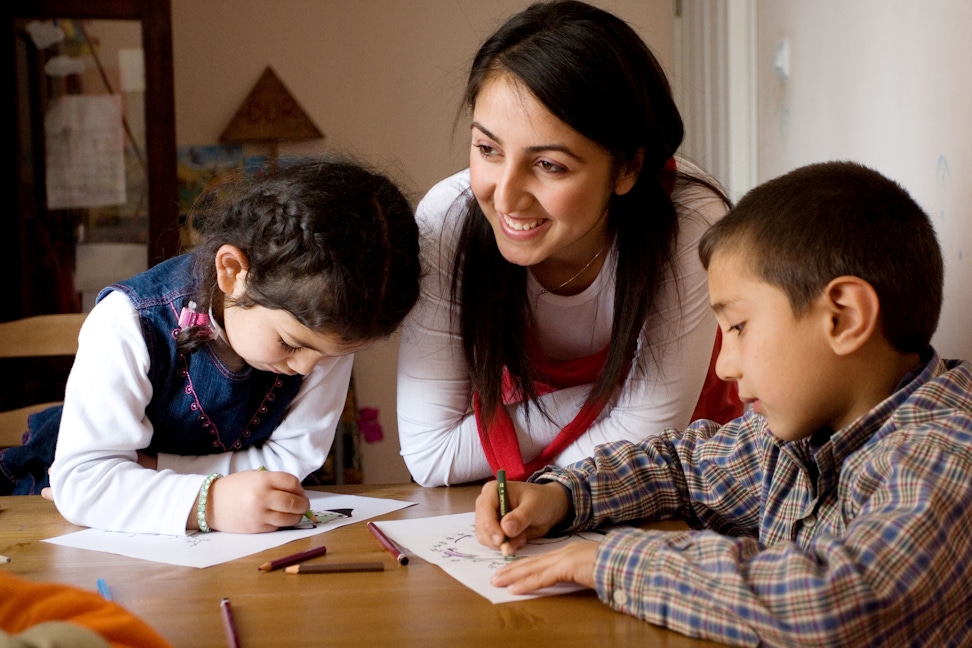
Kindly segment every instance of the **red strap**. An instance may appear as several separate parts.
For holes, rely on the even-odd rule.
[[[472,402],[482,447],[493,472],[503,467],[511,479],[522,480],[549,463],[587,430],[603,408],[605,401],[591,405],[585,405],[570,423],[562,429],[550,444],[528,464],[524,464],[514,425],[505,407],[500,406],[495,414],[492,427],[487,431],[482,420],[480,399],[477,392]],[[607,358],[608,347],[587,357],[565,361],[550,361],[545,358],[532,332],[528,331],[526,339],[527,353],[540,379],[535,382],[534,387],[539,396],[568,387],[595,382],[603,369]],[[504,367],[503,380],[503,406],[522,401],[523,397],[514,390],[508,373]]]
[[[479,396],[476,392],[473,399],[473,406],[482,446],[487,459],[494,473],[501,468],[505,469],[509,478],[522,481],[541,468],[547,465],[589,428],[607,401],[593,404],[586,404],[572,421],[560,431],[553,441],[531,462],[524,464],[512,420],[504,407],[498,407],[492,426],[487,435],[482,421]]]

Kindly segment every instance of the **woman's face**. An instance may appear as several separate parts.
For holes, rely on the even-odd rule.
[[[510,262],[522,266],[536,266],[535,271],[547,268],[552,281],[584,265],[606,244],[608,204],[612,193],[626,193],[637,179],[633,173],[624,172],[615,177],[611,156],[605,148],[575,131],[548,111],[525,86],[508,74],[499,74],[486,81],[475,102],[471,132],[470,170],[472,191],[492,227],[501,255]]]

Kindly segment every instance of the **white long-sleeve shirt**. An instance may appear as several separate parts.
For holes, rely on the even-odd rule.
[[[422,234],[423,283],[419,301],[403,326],[398,363],[398,422],[402,456],[415,481],[425,486],[451,485],[490,477],[492,473],[481,446],[475,418],[471,411],[472,388],[450,299],[452,265],[463,213],[460,196],[469,196],[469,173],[468,169],[438,182],[418,205],[417,216]],[[713,349],[717,325],[708,303],[707,278],[697,253],[698,240],[707,228],[727,211],[718,194],[700,185],[679,180],[673,193],[680,224],[674,259],[678,282],[669,273],[659,289],[659,306],[645,327],[651,350],[638,346],[646,373],[633,368],[625,383],[588,431],[555,458],[561,467],[589,456],[596,445],[621,438],[635,442],[669,427],[686,427],[700,395]],[[546,356],[562,359],[585,357],[603,348],[610,342],[615,286],[613,249],[596,281],[583,292],[569,297],[547,293],[532,299],[538,339]],[[527,428],[526,404],[508,405],[525,463],[536,457],[575,416],[586,399],[591,385],[580,385],[540,397],[551,421],[532,409]],[[538,295],[540,286],[529,272],[527,295]],[[702,176],[702,171],[680,160],[679,167]]]
[[[157,471],[138,465],[136,452],[149,446],[154,428],[144,413],[154,391],[148,377],[149,355],[134,306],[123,293],[115,291],[106,296],[89,314],[79,335],[79,349],[68,380],[55,458],[49,473],[56,505],[66,520],[79,525],[120,531],[185,535],[186,524],[205,476],[211,473],[227,474],[260,467],[289,472],[302,479],[323,465],[333,441],[336,429],[345,404],[353,359],[350,355],[323,360],[305,377],[286,416],[265,443],[234,452],[194,456],[159,454]]]

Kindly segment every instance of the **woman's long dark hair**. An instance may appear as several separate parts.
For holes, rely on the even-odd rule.
[[[672,258],[678,227],[676,211],[665,185],[665,166],[683,140],[683,125],[664,72],[642,39],[620,18],[582,2],[567,0],[534,4],[510,19],[482,45],[473,61],[464,98],[464,108],[471,111],[484,84],[496,74],[512,74],[554,115],[575,131],[605,147],[612,157],[615,173],[636,167],[643,151],[642,170],[630,192],[610,198],[608,232],[617,243],[617,260],[612,341],[604,370],[588,396],[588,402],[598,402],[608,397],[626,376],[636,352],[640,336],[666,271],[674,272]],[[526,292],[526,269],[503,259],[489,224],[475,200],[470,198],[454,263],[452,296],[461,305],[459,314],[464,353],[487,425],[502,400],[502,371],[506,366],[515,389],[540,409],[533,384],[536,372],[528,358],[524,333],[531,325],[531,313]]]

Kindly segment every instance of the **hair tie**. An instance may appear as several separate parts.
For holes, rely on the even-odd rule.
[[[677,176],[677,165],[674,157],[670,157],[665,162],[659,177],[659,181],[666,194],[670,196],[673,192]]]
[[[199,338],[208,340],[213,339],[214,333],[210,324],[211,320],[208,314],[200,313],[196,311],[197,303],[191,300],[181,309],[178,320],[178,325],[180,329],[195,329],[194,335]]]

